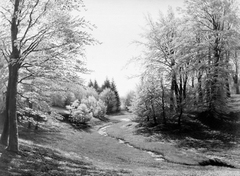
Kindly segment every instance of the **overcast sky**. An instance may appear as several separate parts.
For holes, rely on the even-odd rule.
[[[85,77],[87,81],[91,79],[96,80],[101,85],[107,76],[111,80],[113,77],[120,95],[123,96],[130,90],[134,90],[136,83],[138,83],[138,78],[127,78],[139,73],[136,65],[125,67],[126,64],[131,58],[140,54],[140,48],[136,44],[132,44],[134,41],[139,40],[139,35],[141,34],[146,23],[145,16],[150,14],[154,20],[159,17],[159,11],[166,13],[169,5],[175,8],[183,5],[183,0],[85,0],[84,2],[87,10],[85,13],[86,19],[98,27],[93,32],[94,37],[102,43],[101,45],[93,46],[87,48],[87,63],[88,69],[95,70],[91,74]]]

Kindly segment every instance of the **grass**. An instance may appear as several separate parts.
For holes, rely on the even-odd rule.
[[[240,136],[231,130],[213,130],[209,127],[197,119],[189,116],[184,118],[181,129],[178,128],[178,124],[174,122],[169,122],[165,125],[161,124],[155,125],[151,122],[142,121],[141,118],[132,122],[116,124],[108,128],[107,131],[112,137],[123,140],[137,148],[152,151],[164,155],[165,160],[169,162],[191,165],[202,165],[200,166],[212,165],[229,167],[240,166],[239,148]],[[221,160],[217,159],[221,157]]]
[[[0,151],[1,155],[0,160],[0,173],[6,175],[15,175],[34,176],[38,175],[39,176],[60,176],[91,175],[102,176],[123,175],[119,171],[109,170],[102,170],[93,166],[90,162],[87,161],[83,158],[75,153],[68,153],[50,148],[42,145],[37,145],[21,140],[20,145],[20,150],[19,154],[14,154],[5,150],[3,146],[0,147]]]
[[[20,151],[18,154],[14,154],[6,150],[4,146],[0,145],[0,175],[9,176],[15,175],[30,176],[65,176],[86,175],[107,176],[130,175],[127,171],[119,169],[118,170],[106,168],[102,169],[96,166],[88,159],[87,159],[77,152],[76,148],[74,153],[67,148],[76,147],[74,142],[67,143],[66,138],[67,138],[71,141],[72,134],[74,130],[87,132],[92,130],[92,127],[103,123],[98,119],[94,119],[86,126],[78,126],[72,127],[67,123],[56,119],[49,116],[48,122],[39,124],[39,129],[35,130],[34,128],[28,129],[28,122],[21,122],[19,125],[19,145]],[[81,138],[78,138],[79,142],[81,143]],[[2,131],[1,126],[0,131]],[[76,140],[75,138],[72,140]]]

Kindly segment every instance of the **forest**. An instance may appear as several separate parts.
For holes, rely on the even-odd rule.
[[[240,42],[240,14],[238,2],[233,0],[184,0],[184,6],[175,10],[170,6],[166,14],[159,12],[158,19],[151,18],[151,14],[145,16],[146,22],[140,37],[132,42],[141,49],[141,53],[130,59],[129,63],[138,65],[141,71],[138,76],[139,82],[135,90],[129,90],[125,97],[120,97],[117,85],[122,84],[111,77],[107,77],[101,85],[97,80],[85,80],[84,76],[92,72],[87,66],[86,47],[101,45],[101,41],[95,38],[92,33],[97,27],[80,14],[86,8],[83,0],[7,0],[0,3],[0,90],[0,175],[133,175],[176,175],[180,172],[184,175],[202,174],[225,175],[229,173],[239,174],[240,164],[239,152],[240,110],[239,68]]]
[[[184,117],[188,113],[197,114],[202,120],[210,122],[215,119],[219,119],[234,120],[234,114],[229,107],[227,103],[230,97],[239,94],[239,34],[239,10],[237,5],[232,1],[200,1],[190,0],[185,2],[186,8],[178,9],[180,14],[176,14],[170,6],[166,15],[160,14],[158,20],[153,20],[150,15],[146,17],[147,23],[144,33],[140,34],[142,39],[135,42],[145,49],[140,56],[133,59],[132,62],[138,62],[141,67],[142,73],[140,76],[141,82],[135,92],[135,96],[132,96],[131,111],[140,116],[145,116],[147,120],[151,119],[156,125],[159,118],[165,124],[169,121],[175,120],[180,128]]]

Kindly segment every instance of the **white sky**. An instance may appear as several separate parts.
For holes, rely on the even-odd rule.
[[[165,13],[169,6],[172,6],[174,9],[179,6],[182,6],[184,0],[84,0],[87,10],[85,13],[86,19],[98,27],[93,32],[93,36],[102,43],[101,45],[93,46],[87,48],[87,68],[95,71],[89,75],[85,76],[87,83],[90,80],[97,80],[98,84],[101,86],[106,77],[111,80],[113,78],[116,84],[120,96],[124,96],[129,90],[134,90],[136,83],[138,83],[138,78],[130,79],[127,77],[138,74],[138,67],[133,65],[126,68],[125,65],[132,57],[137,56],[142,52],[139,49],[136,44],[132,44],[134,41],[139,40],[139,36],[142,32],[142,29],[146,23],[145,16],[149,13],[155,20],[159,15],[159,11]]]

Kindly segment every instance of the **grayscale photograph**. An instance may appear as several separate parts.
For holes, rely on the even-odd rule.
[[[240,0],[0,0],[0,176],[240,176],[240,28]]]

